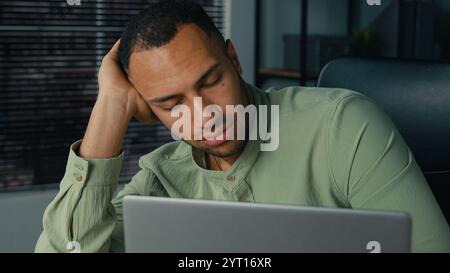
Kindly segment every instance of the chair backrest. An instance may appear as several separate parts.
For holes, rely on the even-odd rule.
[[[375,101],[388,113],[409,146],[426,177],[448,221],[450,214],[450,64],[433,62],[417,61],[406,61],[395,59],[378,59],[346,57],[334,60],[324,66],[319,76],[317,85],[321,87],[331,87],[352,89],[366,95]]]

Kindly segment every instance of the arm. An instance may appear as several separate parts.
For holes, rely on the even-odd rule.
[[[147,123],[152,123],[155,119],[149,107],[127,79],[118,65],[118,52],[119,42],[117,42],[111,50],[103,59],[99,73],[99,93],[90,117],[88,125],[83,140],[72,145],[68,160],[65,174],[60,184],[60,191],[44,212],[44,229],[36,246],[36,251],[67,252],[67,244],[72,241],[79,243],[82,252],[101,251],[108,251],[110,247],[110,238],[114,229],[117,216],[115,208],[111,203],[112,196],[116,188],[123,156],[120,152],[128,125],[133,116]],[[141,181],[144,175],[142,171],[134,177],[134,181]],[[129,186],[127,194],[134,193]]]
[[[154,175],[140,163],[141,169],[114,199],[111,198],[116,190],[123,154],[113,158],[105,159],[87,160],[77,155],[76,151],[80,144],[78,140],[71,147],[65,175],[60,185],[60,191],[44,212],[44,227],[36,246],[35,252],[70,252],[72,248],[67,246],[69,242],[78,242],[80,252],[124,252],[122,205],[123,197],[127,195],[165,195],[155,185]],[[79,181],[75,178],[79,175],[87,178]]]
[[[104,252],[109,251],[109,238],[115,226],[116,213],[110,202],[116,188],[123,156],[122,154],[116,157],[108,159],[88,160],[81,158],[76,154],[81,141],[78,141],[71,145],[65,174],[60,184],[60,191],[45,210],[43,224],[44,229],[40,236],[35,249],[36,252],[69,252],[73,249],[68,244],[73,241],[79,243],[81,252],[97,251]]]
[[[330,123],[329,134],[330,169],[334,177],[336,185],[346,197],[353,208],[400,211],[409,213],[412,220],[412,251],[416,252],[433,251],[450,251],[450,229],[425,179],[410,150],[389,117],[368,98],[358,94],[345,97],[337,104]]]

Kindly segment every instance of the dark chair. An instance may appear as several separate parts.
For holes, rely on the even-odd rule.
[[[333,87],[351,89],[362,93],[376,101],[380,107],[386,111],[394,122],[412,151],[449,223],[450,223],[450,63],[444,63],[417,61],[405,61],[393,59],[372,59],[347,57],[334,60],[324,66],[320,74],[317,86],[322,87]]]

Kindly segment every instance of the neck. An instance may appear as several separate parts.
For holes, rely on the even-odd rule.
[[[239,157],[242,152],[240,152],[236,154],[228,157],[219,157],[211,155],[212,154],[207,154],[207,161],[209,164],[208,169],[212,170],[223,171],[227,171],[232,165]]]

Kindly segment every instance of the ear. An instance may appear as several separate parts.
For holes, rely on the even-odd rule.
[[[226,42],[226,47],[227,53],[233,65],[241,77],[243,73],[243,72],[238,56],[233,44],[230,39],[227,39]]]

